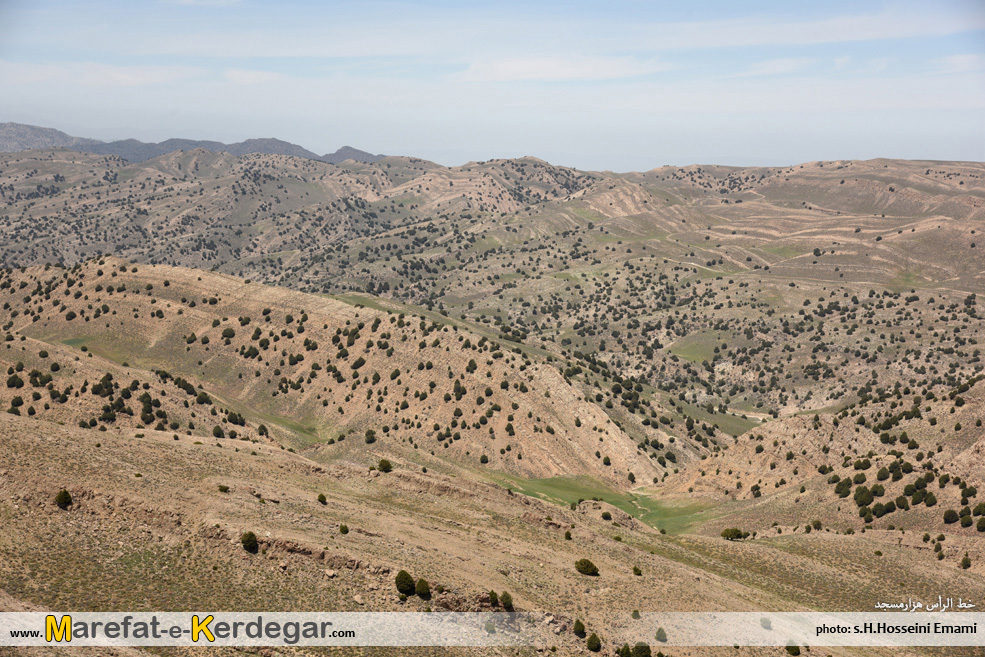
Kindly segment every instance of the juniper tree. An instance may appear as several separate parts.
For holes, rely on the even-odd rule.
[[[241,536],[240,540],[243,547],[248,553],[256,554],[259,549],[258,541],[256,535],[251,531],[246,531]]]
[[[406,595],[414,595],[416,588],[416,584],[413,577],[406,570],[400,570],[395,577],[395,584],[399,593]]]
[[[71,494],[65,489],[61,489],[55,498],[55,504],[60,508],[64,510],[69,506],[73,504],[73,500]]]

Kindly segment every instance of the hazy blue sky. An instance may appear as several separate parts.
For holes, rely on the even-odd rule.
[[[553,162],[588,169],[643,170],[669,163],[782,164],[821,159],[886,157],[985,160],[985,2],[657,2],[634,0],[539,2],[374,2],[207,0],[69,2],[0,0],[0,120],[37,124],[99,139],[181,137],[235,141],[253,137],[279,137],[323,154],[346,144],[374,152],[415,155],[447,164],[531,154]]]

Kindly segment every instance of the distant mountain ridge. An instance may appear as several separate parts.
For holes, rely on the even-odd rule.
[[[98,140],[75,137],[54,129],[15,123],[1,123],[0,128],[0,152],[16,152],[24,150],[52,148],[82,148],[101,144]]]
[[[386,157],[346,146],[333,153],[319,155],[298,145],[275,138],[258,138],[230,144],[214,141],[173,138],[157,143],[128,139],[108,142],[72,136],[55,129],[9,122],[0,124],[0,152],[17,152],[27,150],[49,148],[65,148],[104,155],[115,155],[134,163],[142,162],[173,151],[199,148],[214,152],[226,152],[238,156],[251,153],[276,154],[310,159],[336,164],[349,160],[372,163]]]

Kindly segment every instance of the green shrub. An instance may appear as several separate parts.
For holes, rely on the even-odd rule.
[[[256,535],[251,531],[247,531],[242,534],[240,540],[243,547],[248,553],[256,554],[259,549],[259,544]]]
[[[58,493],[55,498],[55,504],[60,508],[64,510],[73,503],[72,497],[70,493],[65,489],[61,489]]]
[[[388,473],[392,471],[393,467],[390,461],[386,459],[380,459],[377,468],[380,472],[384,473]]]
[[[726,540],[733,541],[748,538],[749,534],[748,532],[744,532],[740,529],[732,527],[734,528],[727,528],[721,532],[721,536]]]
[[[430,588],[428,583],[424,578],[419,578],[415,586],[415,592],[417,596],[424,600],[429,600],[431,596]]]
[[[651,649],[649,645],[643,642],[639,642],[634,646],[632,654],[633,657],[652,657]]]
[[[504,610],[509,611],[513,611],[514,607],[512,597],[509,592],[504,592],[499,596],[500,603]]]
[[[663,643],[667,641],[667,636],[665,631],[662,627],[658,627],[655,637],[656,640]]]
[[[575,563],[575,567],[578,572],[584,575],[593,576],[597,576],[599,573],[598,569],[592,561],[582,558]]]
[[[395,582],[398,592],[407,595],[414,595],[416,591],[416,584],[412,576],[406,570],[400,570],[395,577]]]
[[[320,504],[324,505],[327,504],[327,500],[325,495],[323,494],[325,493],[319,493],[317,500]]]
[[[490,600],[490,606],[494,607],[498,606],[499,602],[498,594],[494,591],[489,591],[488,595]]]
[[[590,652],[599,652],[601,649],[601,642],[597,634],[593,633],[593,634],[587,638],[586,646]]]
[[[584,638],[586,631],[586,629],[583,623],[580,619],[576,619],[573,626],[573,633],[577,636]]]
[[[339,530],[340,534],[345,535],[349,533],[349,529],[347,525],[345,524],[340,524]]]

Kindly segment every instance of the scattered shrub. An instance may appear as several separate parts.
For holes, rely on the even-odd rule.
[[[587,559],[584,558],[579,560],[575,563],[575,567],[578,572],[584,575],[591,576],[597,576],[599,573],[598,569],[594,563]]]
[[[55,498],[55,504],[60,508],[64,510],[74,503],[71,494],[65,489],[61,489],[58,493]]]
[[[416,590],[416,584],[412,576],[406,570],[402,570],[397,573],[395,580],[396,587],[399,593],[410,596],[415,594]]]
[[[586,629],[584,624],[580,619],[576,619],[573,625],[573,633],[577,636],[584,638],[586,633]]]
[[[248,553],[256,554],[259,549],[259,544],[256,535],[251,531],[247,531],[242,534],[240,540],[243,547]]]

